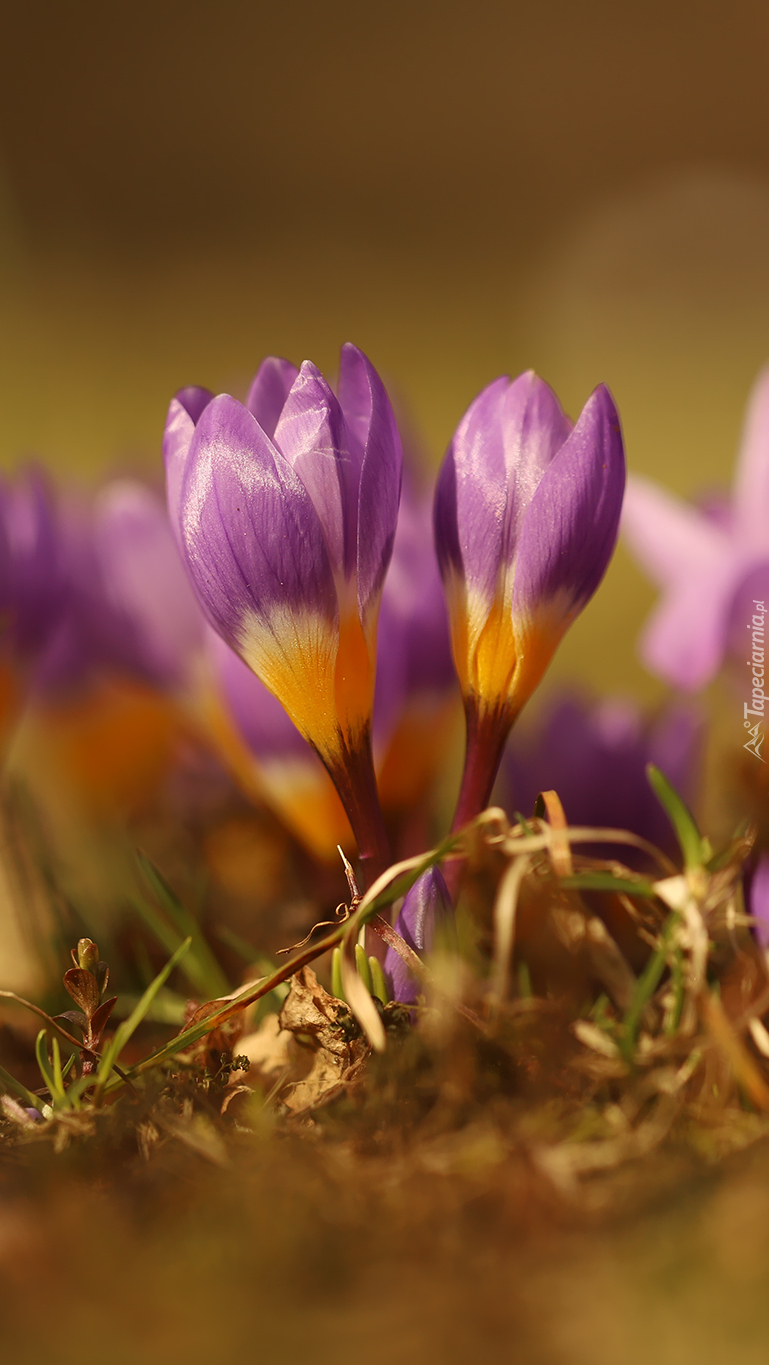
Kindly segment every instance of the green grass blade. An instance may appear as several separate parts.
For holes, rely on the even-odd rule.
[[[146,1021],[154,1023],[179,1027],[183,1023],[188,1004],[188,998],[169,989],[161,989],[145,1015]],[[128,1017],[142,996],[138,992],[118,995],[114,1016],[115,1021]]]
[[[42,1113],[43,1109],[48,1107],[43,1099],[32,1092],[2,1067],[0,1065],[0,1084],[4,1090],[23,1102],[26,1107],[33,1108]]]
[[[666,812],[676,833],[687,869],[701,866],[704,860],[703,840],[693,816],[683,800],[660,769],[649,763],[646,770],[648,779],[656,795]]]
[[[60,1093],[57,1089],[56,1077],[47,1054],[47,1031],[43,1029],[37,1034],[35,1045],[36,1060],[42,1077],[54,1103],[60,1097]]]
[[[623,893],[648,898],[654,898],[656,894],[652,883],[642,878],[629,878],[615,877],[612,873],[596,871],[559,878],[559,885],[567,889],[584,890],[592,890]]]
[[[129,1016],[118,1028],[103,1050],[96,1075],[97,1084],[96,1099],[100,1096],[104,1086],[122,1050],[146,1015],[153,1001],[170,974],[190,948],[191,941],[188,936],[179,946],[169,961],[149,986]]]
[[[360,907],[345,926],[345,934],[353,925],[355,933],[371,918],[382,909],[388,906],[407,893],[418,879],[428,870],[439,863],[462,843],[462,835],[449,835],[430,853],[421,858],[416,866],[400,874],[373,899]]]
[[[451,835],[429,854],[418,860],[414,867],[402,873],[389,884],[373,899],[362,904],[349,920],[336,927],[327,935],[261,981],[247,985],[235,999],[222,1004],[222,1009],[186,1029],[126,1072],[129,1080],[151,1067],[158,1065],[203,1038],[222,1022],[247,1005],[255,1002],[281,985],[302,966],[339,944],[346,935],[356,935],[364,923],[382,908],[390,904],[409,889],[416,879],[437,863],[461,843],[461,835]],[[109,1086],[110,1092],[122,1084],[122,1080],[113,1079]]]
[[[57,1096],[64,1098],[64,1089],[61,1060],[61,1052],[58,1039],[54,1034],[51,1041],[52,1051],[52,1066]]]
[[[217,939],[231,949],[249,966],[256,962],[260,956],[260,951],[241,936],[226,926],[218,926],[213,931]]]
[[[680,919],[677,914],[671,914],[664,925],[659,946],[650,958],[638,980],[621,1028],[619,1042],[620,1049],[626,1060],[632,1062],[635,1050],[637,1032],[644,1009],[656,990],[666,967],[669,948],[673,932]]]
[[[176,932],[172,937],[167,924],[163,927],[162,918],[154,907],[146,903],[136,904],[136,908],[167,950],[173,952],[183,937],[191,939],[191,950],[182,968],[194,988],[206,999],[217,998],[228,993],[231,988],[195,917],[182,903],[150,859],[138,850],[137,861],[143,878]]]

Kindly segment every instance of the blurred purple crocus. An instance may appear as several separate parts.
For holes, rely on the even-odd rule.
[[[394,927],[410,948],[419,953],[429,953],[441,928],[453,923],[453,913],[449,891],[440,868],[435,866],[423,874],[414,884],[406,896]],[[405,1004],[415,1004],[421,986],[394,948],[389,947],[385,956],[384,969],[391,998]]]
[[[641,642],[641,655],[648,669],[684,691],[702,689],[715,675],[728,652],[740,663],[746,662],[751,639],[746,630],[756,609],[754,599],[765,603],[769,592],[769,366],[758,376],[749,401],[731,501],[695,506],[671,495],[651,482],[635,476],[629,480],[623,516],[623,532],[633,553],[662,591],[662,599],[649,620]]]
[[[92,511],[93,541],[105,606],[130,637],[137,670],[164,689],[184,693],[195,684],[204,642],[204,620],[177,551],[165,506],[151,488],[135,480],[124,479],[111,481],[97,494]]]
[[[24,664],[31,663],[45,646],[62,610],[66,592],[61,528],[53,493],[48,480],[42,471],[33,466],[23,471],[12,481],[4,481],[0,487],[0,538],[2,542],[0,598],[5,617],[5,624],[15,656]]]
[[[672,827],[645,774],[648,763],[658,766],[687,803],[694,803],[703,761],[705,718],[695,704],[673,704],[647,721],[630,702],[609,698],[590,705],[583,697],[566,694],[552,699],[528,734],[515,731],[504,756],[497,788],[502,805],[529,817],[539,791],[556,790],[570,825],[630,830],[675,857],[677,845]],[[621,855],[635,865],[645,858],[630,849]],[[617,856],[616,846],[611,847],[606,856]]]
[[[193,687],[203,646],[204,620],[180,560],[163,501],[145,483],[125,478],[106,483],[92,500],[70,499],[62,510],[60,577],[64,591],[55,626],[35,674],[35,688],[49,694],[75,690],[101,674],[126,675],[182,697]]]
[[[447,742],[449,726],[453,726],[458,696],[456,675],[452,659],[446,607],[431,531],[431,499],[420,495],[405,479],[391,566],[384,587],[380,619],[373,735],[379,788],[385,811],[411,826],[412,846],[422,848],[430,836],[423,826],[422,799],[435,774]]]
[[[39,469],[30,466],[14,479],[0,481],[0,741],[4,741],[11,732],[23,705],[25,693],[50,645],[65,607],[67,593],[63,569],[64,559],[59,513],[49,481]]]
[[[362,352],[349,344],[342,347],[337,395],[312,363],[305,361],[299,370],[287,361],[269,357],[259,369],[244,406],[226,394],[212,398],[206,389],[184,389],[170,404],[164,443],[169,509],[193,586],[211,624],[272,691],[327,767],[348,813],[364,864],[375,874],[387,861],[386,837],[377,798],[371,751],[371,728],[379,603],[394,540],[401,481],[401,444],[389,400],[378,374]]]
[[[506,376],[494,381],[473,401],[458,427],[440,471],[435,501],[435,540],[448,603],[454,659],[464,699],[467,729],[466,760],[454,826],[461,827],[487,804],[503,748],[512,723],[544,674],[560,639],[598,587],[615,547],[625,482],[625,460],[619,417],[608,390],[600,385],[589,398],[575,426],[569,422],[552,390],[530,370],[511,382]]]

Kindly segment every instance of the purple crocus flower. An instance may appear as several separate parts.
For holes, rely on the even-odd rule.
[[[733,651],[737,661],[744,664],[751,641],[747,628],[754,610],[753,598],[765,603],[769,587],[769,366],[759,375],[749,401],[731,501],[697,507],[673,496],[651,482],[635,476],[629,480],[623,516],[623,530],[629,546],[651,578],[662,588],[662,598],[649,621],[641,641],[641,655],[649,670],[684,690],[698,690],[713,678],[728,653]]]
[[[178,553],[165,505],[150,487],[135,480],[123,479],[110,482],[96,496],[92,511],[92,533],[96,564],[104,606],[112,619],[111,632],[116,623],[128,642],[136,671],[164,689],[183,693],[194,686],[203,649],[205,623]]]
[[[23,706],[25,696],[50,645],[66,603],[67,592],[63,569],[64,559],[59,511],[48,479],[40,469],[29,467],[12,480],[0,480],[0,741],[4,742],[10,734]]]
[[[375,723],[381,748],[410,698],[422,695],[436,699],[456,688],[445,599],[431,533],[431,500],[418,494],[405,480],[390,567],[383,591],[379,627],[380,646],[377,673]]]
[[[659,767],[687,803],[694,803],[702,765],[705,729],[705,718],[695,704],[673,704],[647,721],[630,702],[610,698],[591,704],[580,696],[567,694],[553,698],[527,733],[514,732],[504,757],[497,789],[503,806],[529,817],[539,791],[556,790],[571,825],[631,830],[673,856],[677,847],[671,824],[648,781],[645,770],[650,762]],[[623,859],[638,862],[632,850],[623,850]],[[611,847],[606,856],[619,856],[616,846]]]
[[[100,675],[123,675],[182,696],[193,686],[203,644],[204,620],[180,560],[164,504],[150,488],[136,480],[120,479],[108,483],[90,500],[70,498],[63,508],[61,522],[61,578],[64,591],[55,626],[35,673],[35,689],[50,694],[76,690]]]
[[[216,685],[237,734],[254,760],[252,783],[279,815],[285,825],[320,859],[338,862],[337,846],[349,844],[350,828],[338,795],[326,770],[313,750],[298,730],[281,704],[237,654],[210,628],[206,631],[208,652]]]
[[[62,536],[53,493],[46,475],[36,467],[29,467],[13,480],[0,485],[0,537],[2,541],[0,598],[7,615],[6,623],[14,653],[22,664],[31,663],[45,646],[63,607],[66,591],[63,569]]]
[[[287,361],[271,358],[261,365],[244,406],[226,394],[211,399],[205,389],[183,390],[170,404],[164,445],[170,513],[193,585],[210,623],[273,692],[326,765],[347,809],[365,863],[375,869],[387,862],[386,840],[376,794],[370,739],[379,603],[392,548],[400,493],[401,446],[392,410],[380,378],[362,351],[349,344],[342,348],[337,397],[315,366],[306,361],[298,370]]]
[[[474,400],[459,425],[440,472],[435,503],[435,539],[448,601],[454,659],[463,693],[467,723],[467,754],[454,827],[460,827],[487,804],[505,740],[515,717],[538,684],[563,634],[591,597],[603,577],[615,546],[625,482],[624,450],[618,415],[608,390],[600,385],[588,400],[574,428],[566,418],[553,391],[530,371],[511,382],[506,376],[494,381]]]
[[[378,633],[376,684],[372,734],[380,796],[387,815],[413,809],[433,771],[438,750],[446,741],[448,700],[456,692],[456,678],[451,657],[445,602],[430,533],[431,505],[406,483],[400,509],[391,564],[383,591]],[[262,792],[287,824],[318,857],[338,859],[337,844],[349,845],[349,824],[326,770],[276,698],[215,632],[210,630],[208,644],[216,680],[238,733],[254,756]],[[415,843],[420,847],[428,836],[421,829]]]
[[[439,867],[435,866],[423,874],[414,884],[406,896],[394,927],[410,948],[419,953],[429,953],[441,927],[453,923],[453,914],[449,892],[443,875]],[[414,1004],[421,987],[395,949],[389,946],[385,957],[384,968],[391,998],[405,1004]]]

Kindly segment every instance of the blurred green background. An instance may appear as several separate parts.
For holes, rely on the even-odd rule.
[[[265,5],[256,0],[136,0],[129,6],[81,2],[71,6],[4,6],[0,91],[0,283],[3,323],[0,333],[1,462],[8,467],[32,453],[58,471],[87,476],[132,464],[156,470],[165,408],[174,389],[191,381],[240,392],[264,353],[277,352],[333,369],[339,343],[352,338],[368,351],[410,413],[435,463],[468,401],[494,375],[533,366],[555,387],[573,416],[599,380],[611,385],[624,420],[630,465],[687,493],[728,481],[748,387],[769,352],[769,122],[766,103],[769,13],[766,3],[652,0],[644,5],[544,0],[535,5],[490,1]],[[655,683],[642,679],[632,645],[654,594],[621,553],[603,590],[562,648],[554,672],[583,675],[602,688],[655,695]]]

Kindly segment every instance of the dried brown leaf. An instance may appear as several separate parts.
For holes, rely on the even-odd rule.
[[[99,1007],[100,995],[98,984],[95,977],[89,972],[79,967],[72,967],[64,974],[63,983],[67,991],[89,1019]]]
[[[369,1051],[366,1041],[360,1034],[347,1006],[325,991],[310,968],[305,967],[292,978],[290,991],[280,1015],[280,1026],[301,1039],[315,1053],[309,1074],[293,1085],[282,1101],[293,1114],[310,1109],[332,1098],[344,1088],[359,1070]]]

